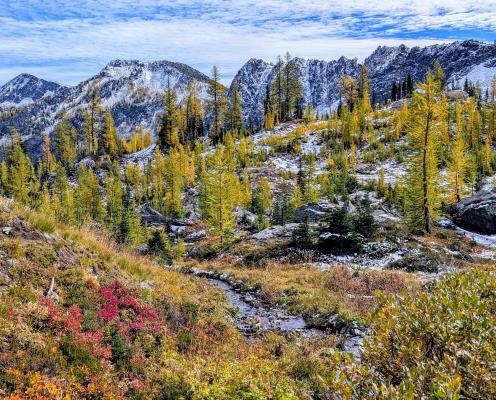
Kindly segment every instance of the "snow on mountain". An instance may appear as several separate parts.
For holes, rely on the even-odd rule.
[[[444,70],[449,85],[462,86],[465,78],[475,83],[479,82],[483,89],[488,87],[496,70],[496,44],[489,44],[473,40],[410,48],[404,45],[394,47],[380,46],[363,61],[367,68],[373,98],[377,103],[390,97],[392,82],[405,80],[409,72],[415,82],[423,80],[428,69],[433,67],[435,60],[439,59]],[[303,88],[303,100],[305,104],[310,104],[322,114],[336,108],[339,102],[339,77],[344,73],[358,78],[358,60],[342,58],[332,61],[294,59]],[[273,81],[275,66],[261,60],[252,60],[243,66],[234,81],[241,89],[241,97],[244,107],[245,123],[259,125],[263,123],[263,102],[268,85]]]
[[[30,104],[43,97],[51,95],[58,91],[62,86],[56,83],[47,81],[36,77],[32,75],[24,73],[19,75],[0,87],[0,109],[23,106]]]
[[[146,129],[155,130],[158,114],[163,109],[162,96],[168,84],[177,91],[179,100],[185,95],[188,83],[193,79],[197,80],[201,99],[206,97],[206,92],[209,78],[200,72],[186,65],[167,61],[159,61],[146,63],[138,61],[115,60],[111,62],[98,74],[74,87],[61,87],[51,94],[39,98],[30,104],[11,110],[11,116],[4,117],[0,122],[0,136],[6,135],[12,125],[23,135],[36,134],[31,143],[27,143],[28,149],[35,149],[40,142],[43,134],[52,132],[54,127],[65,112],[72,118],[74,124],[80,127],[83,119],[83,113],[90,101],[92,92],[95,88],[99,91],[103,106],[112,113],[120,136],[127,136],[141,125]]]
[[[230,88],[230,93],[237,85],[240,95],[241,103],[244,113],[245,124],[249,127],[257,127],[263,125],[264,102],[267,92],[267,85],[272,79],[274,65],[259,59],[252,58],[240,69],[234,78]]]
[[[380,47],[364,60],[368,71],[373,94],[377,101],[385,100],[390,94],[392,82],[404,80],[409,72],[415,82],[423,80],[427,71],[433,67],[435,60],[438,58],[444,70],[448,84],[462,87],[465,78],[477,83],[476,74],[470,75],[471,71],[477,66],[484,68],[494,66],[496,62],[496,44],[489,44],[472,40],[454,42],[447,44],[438,44],[421,48],[417,47],[409,48],[403,45],[396,47]],[[480,69],[475,72],[486,76],[493,72]]]
[[[50,133],[64,112],[71,116],[76,126],[81,127],[83,110],[88,106],[93,88],[99,89],[103,105],[112,113],[120,136],[128,135],[141,124],[155,133],[158,114],[162,109],[161,97],[168,83],[178,92],[179,99],[183,98],[188,82],[192,79],[198,80],[201,98],[206,99],[209,78],[200,72],[186,65],[167,61],[148,62],[117,60],[111,62],[98,74],[74,87],[67,87],[44,81],[25,74],[19,76],[0,88],[0,104],[16,105],[0,118],[0,138],[8,133],[12,125],[23,135],[33,135],[26,146],[34,149],[41,142],[43,133]],[[379,46],[364,62],[368,71],[372,97],[377,103],[390,97],[392,82],[404,80],[410,73],[414,81],[422,81],[428,69],[433,67],[435,60],[439,59],[444,69],[449,86],[453,85],[461,87],[466,78],[475,83],[479,82],[483,89],[488,87],[496,70],[496,45],[471,40],[430,46],[409,48],[403,45],[395,47]],[[342,74],[358,77],[359,60],[342,57],[332,61],[294,59],[303,89],[302,94],[304,104],[310,104],[323,115],[339,105],[339,79]],[[259,59],[250,59],[237,73],[230,87],[230,93],[236,84],[239,89],[246,127],[254,130],[263,125],[264,100],[275,75],[275,65]]]

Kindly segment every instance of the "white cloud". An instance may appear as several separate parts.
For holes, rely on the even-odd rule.
[[[494,30],[496,19],[495,1],[449,0],[434,5],[432,1],[412,0],[391,2],[367,0],[342,1],[272,0],[261,1],[249,0],[174,0],[122,0],[118,1],[100,0],[60,1],[12,0],[0,3],[0,82],[5,81],[10,72],[37,72],[44,78],[74,83],[95,73],[111,59],[119,58],[148,60],[167,59],[187,63],[207,73],[213,63],[219,65],[226,82],[249,57],[256,57],[271,60],[288,50],[294,55],[309,58],[333,59],[342,55],[362,59],[378,45],[423,45],[450,40],[449,30],[478,29]],[[426,37],[421,33],[428,29],[447,29],[446,37]]]

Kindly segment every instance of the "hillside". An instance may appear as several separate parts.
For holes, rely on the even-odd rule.
[[[198,82],[199,97],[205,107],[209,77],[186,65],[167,61],[146,62],[116,60],[109,63],[100,73],[73,87],[64,87],[35,78],[25,79],[27,75],[20,75],[0,88],[0,108],[4,110],[0,118],[0,137],[6,137],[14,126],[27,141],[26,145],[35,155],[44,134],[53,134],[54,128],[66,112],[75,125],[81,127],[83,120],[83,111],[88,107],[93,89],[99,90],[104,108],[112,113],[120,137],[128,137],[141,126],[157,135],[159,112],[163,109],[162,96],[168,84],[175,89],[180,100],[184,99],[188,83],[193,79]],[[462,88],[466,79],[475,84],[479,84],[483,94],[488,89],[496,69],[496,45],[471,40],[422,47],[409,48],[403,45],[396,47],[380,46],[364,60],[363,65],[367,68],[370,81],[371,101],[376,104],[390,100],[393,83],[403,84],[410,77],[414,83],[422,81],[428,69],[432,69],[436,60],[440,61],[445,71],[447,83],[451,87]],[[292,61],[301,84],[301,107],[310,106],[322,115],[328,114],[339,106],[340,98],[339,79],[344,74],[359,78],[359,60],[342,57],[337,60],[330,61],[295,58]],[[277,64],[251,58],[238,72],[230,85],[229,96],[237,86],[243,113],[244,128],[253,132],[264,125],[264,103],[276,76]],[[204,113],[204,135],[209,130],[211,116]]]
[[[485,93],[480,83],[467,80],[461,88],[452,88],[452,72],[437,59],[421,81],[404,80],[384,104],[373,104],[373,76],[381,67],[358,65],[358,78],[349,75],[346,59],[333,63],[338,75],[323,75],[315,65],[296,58],[273,67],[253,59],[229,93],[218,81],[217,72],[203,87],[209,98],[204,103],[192,83],[194,72],[182,65],[114,61],[97,78],[99,90],[89,87],[73,104],[84,104],[82,123],[66,115],[35,150],[14,130],[4,144],[0,172],[0,388],[5,398],[164,399],[340,399],[495,398],[494,337],[496,234],[496,76]],[[129,80],[151,86],[167,77],[163,70],[177,71],[178,80],[141,94],[143,103],[156,102],[160,125],[156,136],[140,128],[128,138],[120,138],[117,112],[121,99],[113,93],[128,93]],[[339,106],[328,113],[300,102],[309,87],[305,77],[319,77],[309,85],[325,99],[325,85],[338,86]],[[254,131],[243,125],[242,91],[257,99],[263,96],[263,128]],[[419,49],[377,49],[384,60],[407,58]],[[474,42],[457,43],[483,53],[476,63],[490,56],[493,47]],[[451,53],[448,45],[420,51],[422,55]],[[271,85],[256,89],[258,79],[273,79]],[[147,80],[156,66],[160,78]],[[332,80],[322,86],[317,82],[325,76]],[[202,130],[205,116],[210,129]]]
[[[220,292],[201,278],[194,278],[169,270],[149,259],[126,251],[98,232],[74,229],[58,224],[42,215],[1,199],[0,362],[0,389],[4,399],[72,398],[77,399],[151,398],[184,399],[228,399],[252,396],[263,399],[341,398],[352,393],[360,398],[395,398],[407,395],[409,389],[384,382],[381,373],[393,373],[394,379],[404,380],[419,393],[418,380],[432,379],[429,371],[433,367],[439,374],[431,384],[436,391],[464,393],[489,398],[494,395],[494,376],[489,373],[487,361],[494,357],[494,336],[486,329],[494,306],[494,273],[472,271],[432,286],[418,297],[412,294],[382,302],[372,319],[372,331],[362,350],[362,364],[353,364],[333,350],[339,339],[322,331],[309,331],[302,336],[296,331],[279,331],[247,341],[231,326],[229,301],[233,302],[233,296],[223,297]],[[319,298],[326,289],[342,294],[356,280],[354,292],[360,287],[391,289],[402,289],[401,279],[383,279],[379,273],[351,279],[344,270],[335,270],[312,277],[313,271],[293,268],[292,276],[299,276],[297,286],[289,281],[285,269],[272,270],[296,293],[308,293]],[[404,366],[418,367],[418,361],[424,365],[425,371],[402,373]],[[385,346],[394,335],[398,353],[389,352]],[[470,300],[459,302],[455,297],[461,289]],[[436,322],[439,317],[447,330],[442,335]],[[307,283],[327,282],[321,290]],[[398,318],[399,324],[392,327],[388,315]],[[468,365],[457,349],[471,357]],[[302,275],[310,279],[302,288]],[[403,346],[414,338],[416,345]]]
[[[9,92],[16,101],[11,107],[3,107],[9,113],[0,120],[0,136],[7,136],[12,126],[28,139],[28,146],[34,150],[41,142],[44,134],[52,134],[55,126],[66,112],[76,126],[81,126],[83,122],[83,113],[90,103],[93,91],[97,89],[101,98],[102,106],[109,110],[112,114],[120,135],[127,138],[142,125],[145,129],[154,131],[157,124],[158,113],[163,109],[162,97],[168,85],[178,93],[180,100],[184,96],[189,82],[194,79],[198,82],[199,97],[206,99],[206,89],[209,78],[198,71],[184,64],[166,61],[146,63],[138,61],[113,60],[99,73],[74,87],[61,87],[27,102],[28,97],[37,90],[38,81],[30,81],[22,87],[14,85],[10,82],[3,86],[0,93]]]

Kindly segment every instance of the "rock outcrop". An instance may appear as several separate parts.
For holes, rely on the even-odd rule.
[[[496,189],[489,191],[481,191],[473,196],[461,200],[455,207],[455,222],[463,228],[483,234],[496,234]]]

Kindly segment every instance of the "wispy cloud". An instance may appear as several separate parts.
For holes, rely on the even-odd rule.
[[[342,55],[362,59],[379,44],[394,45],[401,43],[409,45],[420,45],[465,38],[492,39],[496,31],[496,1],[450,0],[436,3],[424,0],[411,0],[392,2],[369,0],[339,1],[269,0],[264,1],[248,0],[156,0],[84,0],[74,1],[13,0],[0,3],[0,83],[21,72],[31,72],[48,79],[74,84],[101,69],[110,59],[125,58],[148,60],[166,59],[185,62],[207,73],[213,64],[220,65],[226,82],[249,57],[258,57],[270,60],[287,50],[296,55],[309,58],[333,59]]]

